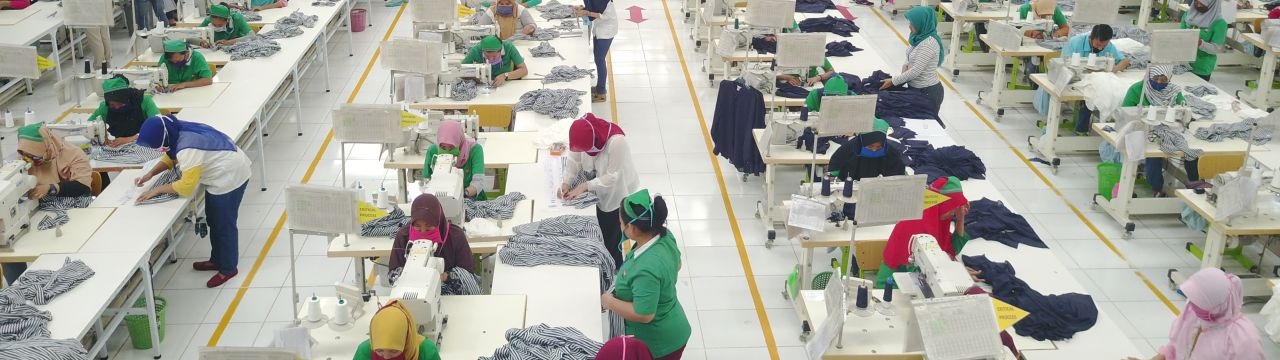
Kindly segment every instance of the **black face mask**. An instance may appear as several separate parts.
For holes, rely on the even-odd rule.
[[[1095,54],[1097,54],[1103,51],[1104,49],[1093,48],[1091,45],[1091,51]]]

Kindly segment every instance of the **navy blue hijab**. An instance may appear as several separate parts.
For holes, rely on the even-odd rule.
[[[228,136],[206,124],[178,120],[174,115],[157,115],[146,120],[142,125],[136,141],[138,145],[150,148],[160,149],[168,155],[170,159],[177,159],[178,152],[184,149],[196,149],[210,151],[237,151],[238,147],[234,144]]]

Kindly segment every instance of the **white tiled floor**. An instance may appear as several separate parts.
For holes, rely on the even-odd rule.
[[[677,290],[694,329],[685,359],[803,359],[797,315],[780,295],[784,279],[798,259],[799,249],[783,240],[774,249],[765,249],[761,222],[753,217],[754,204],[763,198],[763,184],[758,176],[743,182],[732,166],[722,159],[714,160],[723,173],[717,177],[699,119],[709,126],[716,96],[700,69],[705,55],[694,50],[676,2],[667,3],[677,24],[669,24],[662,2],[651,0],[618,0],[619,8],[642,6],[647,20],[638,24],[624,21],[611,52],[618,114],[613,114],[632,139],[644,185],[672,202],[672,223],[687,261]],[[1142,218],[1133,240],[1121,240],[1118,224],[1087,205],[1095,185],[1096,156],[1070,156],[1056,175],[1039,165],[1027,165],[1021,158],[1027,156],[1023,139],[1038,132],[1031,109],[1010,109],[1001,121],[987,123],[965,105],[990,86],[990,71],[964,72],[954,84],[961,92],[947,91],[944,112],[950,135],[979,154],[1010,206],[1023,214],[1080,282],[1146,355],[1162,343],[1173,314],[1143,280],[1143,276],[1179,308],[1183,300],[1165,286],[1164,273],[1168,268],[1194,269],[1198,262],[1181,248],[1186,241],[1203,242],[1203,235],[1187,229],[1174,218]],[[358,89],[356,83],[398,8],[384,8],[377,1],[369,13],[373,26],[354,36],[355,57],[346,56],[346,36],[335,36],[330,75],[333,92],[324,93],[321,75],[311,77],[304,92],[304,136],[281,131],[267,139],[270,192],[249,194],[241,211],[241,275],[220,289],[204,289],[205,274],[192,272],[189,264],[208,255],[208,247],[199,238],[188,241],[180,251],[182,261],[163,270],[155,281],[168,301],[165,359],[195,359],[197,348],[208,345],[243,346],[267,344],[274,330],[285,326],[291,315],[287,232],[274,232],[282,211],[281,188],[310,174],[309,183],[336,184],[339,176],[338,145],[329,144],[313,170],[311,162],[325,143],[329,110],[352,95],[356,102],[385,102],[386,72],[375,69]],[[299,239],[298,281],[302,295],[325,291],[336,281],[353,281],[351,261],[324,257],[324,239]],[[905,46],[868,7],[852,7],[862,32],[889,64],[902,64]],[[360,181],[367,187],[394,183],[394,175],[381,167],[374,147],[348,147],[348,181]],[[17,109],[31,107],[44,114],[59,114],[65,107],[54,103],[49,79],[44,79],[36,96],[21,97],[7,107]],[[1213,82],[1231,91],[1242,88],[1244,79],[1257,76],[1252,69],[1221,69]],[[112,339],[119,359],[144,359],[150,354],[133,350],[122,335]],[[780,171],[779,181],[794,182],[802,176],[797,170]],[[1077,211],[1106,237],[1101,239],[1083,223]],[[906,22],[900,18],[891,20],[898,32],[907,32]],[[1271,358],[1280,358],[1276,344],[1265,343]],[[407,36],[407,16],[393,33]],[[597,114],[610,114],[609,104],[594,104]],[[991,110],[976,104],[984,119],[995,119]],[[235,309],[228,308],[241,290],[245,292]],[[118,40],[116,54],[124,54],[125,41]],[[1105,245],[1112,242],[1120,256]],[[742,239],[734,238],[734,223]],[[680,63],[677,46],[686,58]],[[251,279],[249,271],[261,261]],[[672,41],[674,27],[679,44]],[[692,95],[686,81],[695,85]]]

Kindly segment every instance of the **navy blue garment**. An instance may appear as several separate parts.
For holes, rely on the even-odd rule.
[[[916,174],[928,174],[928,182],[931,183],[937,179],[949,176],[954,176],[962,180],[975,179],[985,179],[986,168],[982,161],[971,151],[961,146],[947,146],[923,153],[913,157],[910,167],[914,169]]]
[[[799,22],[798,26],[801,31],[805,33],[824,32],[834,33],[845,37],[849,37],[855,32],[859,32],[859,27],[851,21],[845,19],[837,18],[831,16],[827,16],[822,18],[810,18]]]
[[[752,37],[751,42],[751,47],[756,50],[760,54],[772,54],[776,53],[776,48],[777,46],[776,41],[767,41],[762,37]]]
[[[717,100],[710,132],[714,145],[714,153],[727,159],[743,174],[760,174],[766,169],[751,130],[765,128],[763,93],[738,82],[725,80],[720,82]]]
[[[880,118],[893,117],[897,117],[909,119],[924,119],[939,120],[932,102],[924,92],[911,90],[904,91],[884,91],[877,93],[877,101],[876,116]]]
[[[806,151],[814,151],[814,134],[811,128],[805,128],[801,136],[797,138],[796,150],[802,148]],[[825,136],[817,139],[817,154],[825,154],[829,149],[832,142],[838,140],[843,141],[849,137],[843,135],[839,136]]]
[[[781,97],[802,99],[807,97],[810,91],[802,87],[791,85],[790,83],[783,81],[776,81],[776,95]]]
[[[844,73],[840,73],[848,85],[850,90],[860,94],[873,94],[881,92],[880,87],[883,80],[892,78],[892,76],[882,71],[877,70],[865,78],[850,74]],[[900,87],[889,88],[890,91],[896,89],[900,90],[906,88]]]
[[[928,141],[922,140],[904,140],[900,142],[907,148],[902,153],[904,163],[910,164],[916,156],[932,151],[934,148]]]
[[[832,0],[799,0],[796,2],[795,11],[797,13],[822,13],[829,9],[837,9]]]
[[[1044,295],[1031,288],[1023,281],[1015,276],[1015,271],[1011,264],[1004,262],[992,262],[984,256],[962,256],[962,261],[967,267],[980,271],[980,276],[984,281],[992,286],[991,296],[1028,312],[1028,316],[1013,325],[1017,335],[1026,336],[1042,341],[1046,340],[1055,341],[1070,339],[1076,333],[1090,329],[1097,323],[1098,310],[1091,296],[1083,294],[1073,293],[1058,295]]]
[[[1001,243],[1015,249],[1021,244],[1039,248],[1047,248],[1046,244],[1041,240],[1023,216],[1012,212],[1001,202],[984,198],[969,202],[970,208],[965,220],[966,233],[972,238],[980,238]]]
[[[831,42],[826,45],[826,56],[831,57],[844,57],[851,56],[853,52],[858,52],[864,50],[853,45],[847,41],[834,41],[836,42]]]
[[[890,137],[901,140],[913,139],[918,134],[907,128],[906,125],[905,120],[899,117],[885,117],[880,120],[884,120],[890,127],[892,131],[889,134]]]

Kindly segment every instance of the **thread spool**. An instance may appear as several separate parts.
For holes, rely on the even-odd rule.
[[[1088,54],[1087,63],[1088,66],[1092,66],[1096,63],[1097,55],[1093,53]]]
[[[92,65],[91,60],[87,59],[84,62],[84,66],[83,68],[84,74],[91,74],[92,72]]]
[[[1079,66],[1081,63],[1081,57],[1079,53],[1073,53],[1070,60],[1070,64],[1073,66]]]
[[[6,109],[4,113],[4,127],[11,128],[15,126],[15,119],[13,114],[10,110]]]
[[[28,108],[24,115],[24,123],[27,124],[33,124],[37,123],[35,112],[29,108]]]
[[[888,282],[883,290],[882,299],[886,302],[892,302],[893,296],[893,289],[892,282]]]
[[[1153,108],[1148,108],[1147,114],[1147,118],[1148,122],[1153,123],[1155,123],[1157,119],[1157,113],[1156,108],[1152,107]]]
[[[853,189],[854,181],[850,180],[851,181],[846,181],[844,184],[842,195],[847,198],[853,196]]]
[[[356,190],[358,194],[358,198],[362,201],[368,199],[365,189],[360,182],[356,181]]]
[[[1280,188],[1280,171],[1276,171],[1271,175],[1273,176],[1270,183],[1271,187],[1276,188]]]
[[[319,299],[313,293],[313,296],[309,298],[307,302],[305,320],[308,322],[317,322],[322,320],[323,315],[321,311]]]
[[[1174,107],[1170,106],[1169,108],[1168,106],[1165,116],[1165,121],[1167,124],[1171,124],[1177,122],[1176,117],[1176,112]]]
[[[335,307],[335,313],[331,323],[336,326],[344,326],[351,323],[351,313],[349,305],[345,299],[339,298],[337,305]]]
[[[868,307],[869,299],[869,290],[866,285],[859,285],[857,291],[855,303],[855,307],[858,309],[865,309]]]
[[[831,177],[824,177],[822,181],[821,188],[821,194],[824,196],[828,196],[832,194],[831,187]]]
[[[388,208],[394,206],[391,202],[386,189],[383,187],[379,189],[378,198],[378,202],[380,207]]]

